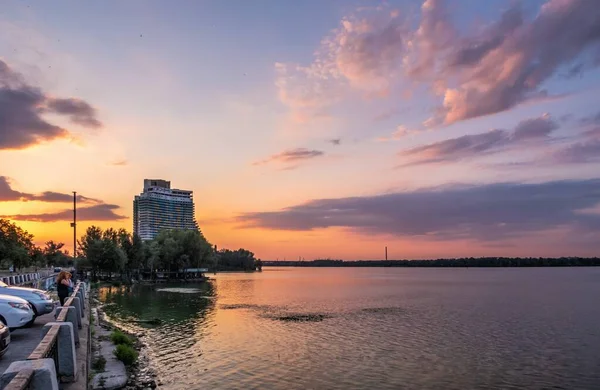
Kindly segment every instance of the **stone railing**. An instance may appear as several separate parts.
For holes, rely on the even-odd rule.
[[[19,274],[1,277],[0,280],[8,285],[19,285],[27,283],[34,282],[43,278],[50,276],[49,272],[37,272],[34,273]]]
[[[76,349],[79,345],[79,331],[82,327],[82,319],[85,314],[85,300],[87,289],[86,283],[78,282],[73,292],[64,303],[64,307],[57,307],[55,313],[56,321],[45,324],[42,329],[43,338],[38,345],[25,361],[13,362],[0,377],[0,388],[7,390],[20,390],[24,389],[39,390],[59,390],[58,382],[75,382],[77,375]]]

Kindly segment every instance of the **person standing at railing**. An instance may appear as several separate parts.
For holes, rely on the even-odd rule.
[[[65,271],[61,271],[56,279],[57,291],[59,298],[61,306],[63,306],[65,300],[69,295],[70,281],[69,274]]]
[[[70,296],[74,290],[74,282],[72,278],[72,274],[69,272],[67,272],[67,279],[69,283],[69,285],[68,292]]]

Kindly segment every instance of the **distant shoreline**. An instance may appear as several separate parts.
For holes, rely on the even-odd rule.
[[[413,268],[417,267],[422,268],[434,267],[439,268],[447,267],[456,268],[496,268],[519,267],[563,267],[600,266],[600,258],[596,257],[591,258],[575,257],[549,258],[511,258],[491,257],[489,258],[470,258],[448,259],[422,260],[363,260],[353,261],[331,260],[293,261],[263,261],[263,267],[377,267],[394,267]]]

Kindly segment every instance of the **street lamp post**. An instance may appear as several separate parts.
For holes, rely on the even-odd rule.
[[[74,244],[73,251],[73,258],[74,262],[77,257],[76,233],[76,211],[77,213],[76,206],[76,191],[73,191],[73,222],[71,223],[71,227],[73,227],[73,246]]]

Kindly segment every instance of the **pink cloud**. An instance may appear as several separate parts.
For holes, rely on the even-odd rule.
[[[496,129],[483,133],[467,135],[409,149],[400,153],[401,156],[410,158],[404,165],[414,165],[466,160],[505,150],[518,148],[526,146],[533,147],[543,144],[551,140],[550,135],[554,130],[558,129],[558,124],[547,115],[537,118],[533,118],[522,121],[511,131],[500,129]]]
[[[377,141],[384,142],[398,140],[406,137],[407,136],[417,133],[419,131],[413,130],[407,129],[407,128],[401,125],[397,127],[397,128],[390,136],[377,138]]]
[[[258,161],[252,164],[255,165],[263,165],[273,163],[281,163],[286,165],[299,163],[299,162],[323,156],[325,154],[323,151],[306,149],[307,148],[297,148],[295,149],[290,149],[273,155],[263,160]],[[295,168],[296,164],[292,167]]]
[[[579,74],[600,64],[594,57],[600,55],[600,8],[594,1],[574,0],[548,0],[533,19],[526,19],[518,2],[505,11],[497,21],[479,30],[460,34],[452,23],[443,0],[425,0],[421,8],[421,18],[416,28],[410,28],[411,23],[406,16],[383,7],[362,9],[342,19],[339,26],[324,38],[311,65],[277,64],[280,99],[294,110],[325,110],[355,91],[374,99],[385,98],[390,90],[402,90],[411,84],[424,83],[441,99],[435,116],[427,120],[428,125],[448,124],[472,118],[503,112],[525,102],[552,96],[542,89],[542,84],[564,68],[576,69]]]

